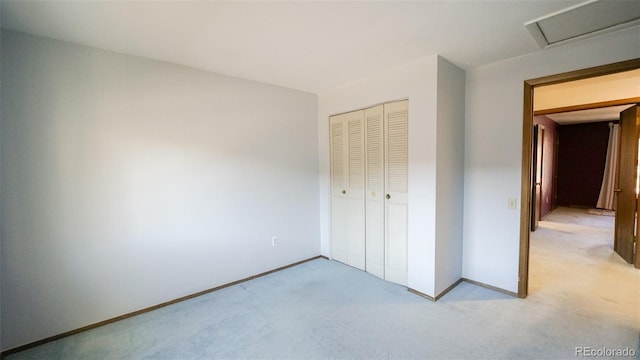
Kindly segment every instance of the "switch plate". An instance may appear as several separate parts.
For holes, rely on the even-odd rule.
[[[515,198],[509,198],[508,201],[508,209],[512,209],[513,210],[517,209],[517,199]]]

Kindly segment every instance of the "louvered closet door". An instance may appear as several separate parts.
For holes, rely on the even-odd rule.
[[[342,117],[338,116],[330,117],[330,135],[331,157],[331,240],[332,258],[343,263],[347,263],[348,234],[347,219],[347,212],[345,196],[347,185],[348,160],[347,137],[347,124]]]
[[[366,211],[366,271],[376,276],[384,279],[385,257],[385,241],[384,224],[385,220],[384,155],[384,117],[383,104],[365,110],[365,131],[366,135],[365,150],[366,178],[365,183],[366,189],[365,193]]]
[[[365,271],[365,236],[364,165],[365,158],[364,149],[364,111],[358,111],[331,117],[330,122],[331,126],[332,160],[332,258]]]
[[[385,208],[385,280],[407,286],[407,249],[408,227],[408,101],[401,101],[384,105],[384,111],[385,125],[384,129],[385,147]]]

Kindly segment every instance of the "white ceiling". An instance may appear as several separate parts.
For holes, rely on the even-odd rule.
[[[4,28],[175,63],[224,74],[318,93],[424,57],[438,54],[466,69],[539,50],[523,24],[528,21],[582,2],[577,0],[491,1],[360,1],[356,2],[336,1],[234,2],[202,1],[28,1],[1,0],[1,23]]]
[[[574,81],[555,84],[537,87],[534,90],[534,111],[545,110],[551,110],[557,108],[613,101],[623,99],[640,98],[640,69],[627,71]]]
[[[611,121],[620,120],[620,112],[634,105],[622,105],[620,106],[615,106],[600,108],[576,111],[551,114],[545,115],[549,118],[561,125],[584,123],[592,122]]]
[[[574,81],[538,87],[534,88],[534,111],[551,111],[559,108],[577,106],[583,106],[610,102],[618,100],[640,98],[640,69],[634,70]],[[612,106],[576,111],[553,113],[545,116],[562,125],[591,122],[619,120],[620,112],[633,105],[624,105],[620,106]]]

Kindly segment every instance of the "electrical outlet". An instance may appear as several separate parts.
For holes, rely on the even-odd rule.
[[[271,241],[272,239],[272,246],[274,246],[274,247],[278,245],[278,237],[276,236],[272,236]]]
[[[517,209],[517,199],[515,198],[509,198],[508,201],[508,208],[514,210],[512,209]]]

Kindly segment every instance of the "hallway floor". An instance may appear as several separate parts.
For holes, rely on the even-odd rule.
[[[551,300],[557,302],[559,307],[570,308],[578,314],[587,314],[591,317],[602,317],[602,324],[615,325],[632,328],[638,333],[640,326],[640,271],[624,261],[620,256],[613,251],[613,236],[615,217],[589,214],[586,209],[558,208],[542,221],[538,229],[531,233],[530,254],[529,302],[544,298],[547,303]],[[584,344],[592,346],[596,344]]]

